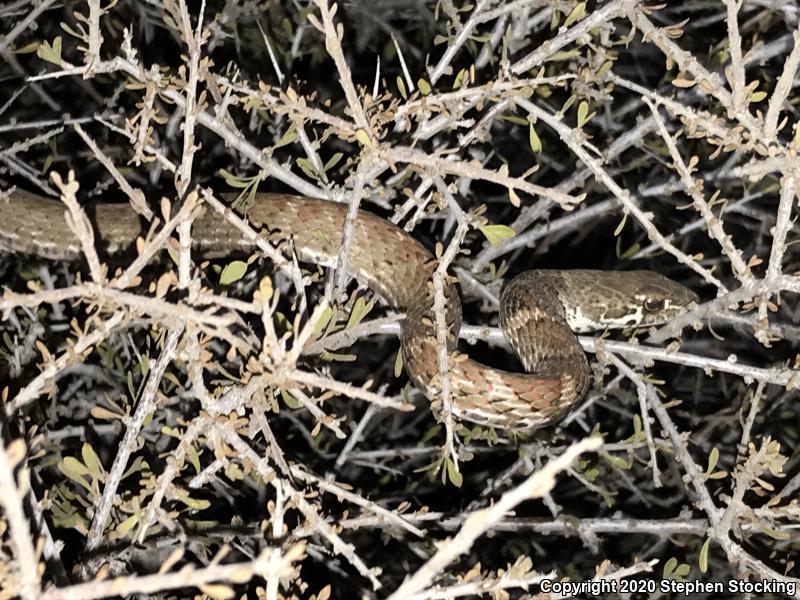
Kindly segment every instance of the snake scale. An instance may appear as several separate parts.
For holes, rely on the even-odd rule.
[[[685,287],[657,273],[648,271],[540,270],[521,273],[507,285],[501,297],[500,324],[527,373],[510,372],[489,367],[455,351],[462,317],[459,296],[452,284],[445,289],[448,337],[450,394],[454,414],[462,419],[500,428],[525,429],[544,426],[556,420],[584,395],[589,383],[588,362],[574,333],[615,327],[659,325],[684,310],[698,297]],[[435,402],[441,395],[431,277],[437,262],[425,246],[399,227],[367,211],[360,211],[355,221],[348,256],[348,272],[380,295],[391,307],[406,314],[402,329],[402,347],[405,367],[413,383]],[[259,194],[245,215],[255,230],[267,233],[272,241],[291,240],[299,260],[329,266],[335,263],[348,206],[314,198],[275,194]],[[37,255],[44,258],[74,260],[81,256],[80,244],[65,221],[63,204],[40,196],[16,190],[0,195],[0,250]],[[138,216],[126,204],[100,204],[86,209],[95,227],[95,241],[108,255],[130,248],[146,228]],[[208,209],[196,218],[192,226],[193,252],[203,257],[218,257],[254,249],[254,245],[224,218]]]

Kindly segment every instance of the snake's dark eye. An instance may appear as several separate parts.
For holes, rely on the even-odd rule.
[[[661,310],[664,306],[664,302],[662,299],[654,298],[647,298],[643,304],[644,309],[648,312],[655,312]]]

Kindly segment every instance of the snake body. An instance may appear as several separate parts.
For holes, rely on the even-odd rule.
[[[509,283],[501,296],[500,323],[527,372],[519,373],[492,368],[455,351],[461,322],[461,307],[458,293],[452,284],[445,287],[449,391],[453,413],[459,418],[499,428],[527,429],[547,425],[562,416],[586,391],[589,379],[588,362],[572,329],[580,332],[611,327],[644,326],[661,323],[684,311],[697,297],[687,288],[659,274],[648,271],[615,272],[584,270],[559,271],[541,270],[524,272]],[[380,295],[392,308],[405,313],[402,331],[402,348],[405,367],[414,384],[437,403],[443,388],[438,361],[432,278],[437,262],[425,246],[399,227],[367,211],[360,211],[353,225],[347,264],[348,272]],[[348,206],[323,200],[279,194],[259,194],[245,215],[253,227],[276,242],[291,241],[299,260],[327,266],[334,265],[340,245]],[[51,259],[75,260],[81,256],[81,246],[65,221],[63,204],[17,190],[0,197],[0,250],[32,254]],[[95,225],[95,239],[100,249],[111,254],[130,248],[145,229],[139,217],[125,204],[99,204],[86,210]],[[196,218],[192,226],[193,252],[200,256],[217,257],[254,249],[254,244],[222,216],[207,211]]]

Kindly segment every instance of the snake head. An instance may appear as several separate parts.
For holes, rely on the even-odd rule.
[[[691,306],[699,301],[698,296],[688,288],[658,273],[650,271],[597,271],[581,270],[564,272],[569,274],[566,287],[573,287],[573,297],[581,297],[573,306],[565,304],[565,317],[572,330],[580,333],[608,329],[632,327],[645,327],[664,323],[688,310]],[[591,286],[587,280],[592,279]]]
[[[639,319],[635,326],[647,326],[661,324],[685,312],[693,305],[699,302],[698,296],[690,289],[658,273],[650,271],[635,271],[638,278],[634,291],[632,295],[638,305],[635,312]]]

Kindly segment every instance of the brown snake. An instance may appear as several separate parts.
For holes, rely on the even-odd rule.
[[[659,324],[684,311],[698,297],[685,287],[657,273],[646,271],[621,272],[582,270],[560,271],[539,270],[522,273],[508,284],[501,297],[500,324],[528,373],[515,373],[492,368],[455,352],[461,320],[460,296],[452,285],[446,288],[450,391],[453,413],[459,418],[495,427],[519,429],[541,427],[559,418],[586,392],[590,372],[585,354],[572,330],[579,332],[608,328]],[[407,314],[402,328],[402,346],[406,369],[411,379],[431,400],[441,397],[431,277],[437,262],[422,244],[397,226],[369,212],[360,211],[353,227],[348,256],[348,272],[383,297],[391,307]],[[290,238],[300,261],[333,266],[340,246],[347,205],[304,197],[260,193],[245,216],[257,231],[269,232],[269,239],[281,242]],[[81,256],[81,246],[65,221],[63,204],[18,190],[0,197],[0,250],[22,252],[47,258],[75,260]],[[129,249],[144,229],[141,219],[125,204],[99,204],[87,210],[94,223],[99,247],[109,254]],[[255,249],[253,243],[223,217],[208,210],[195,219],[192,226],[193,252],[210,257]]]

